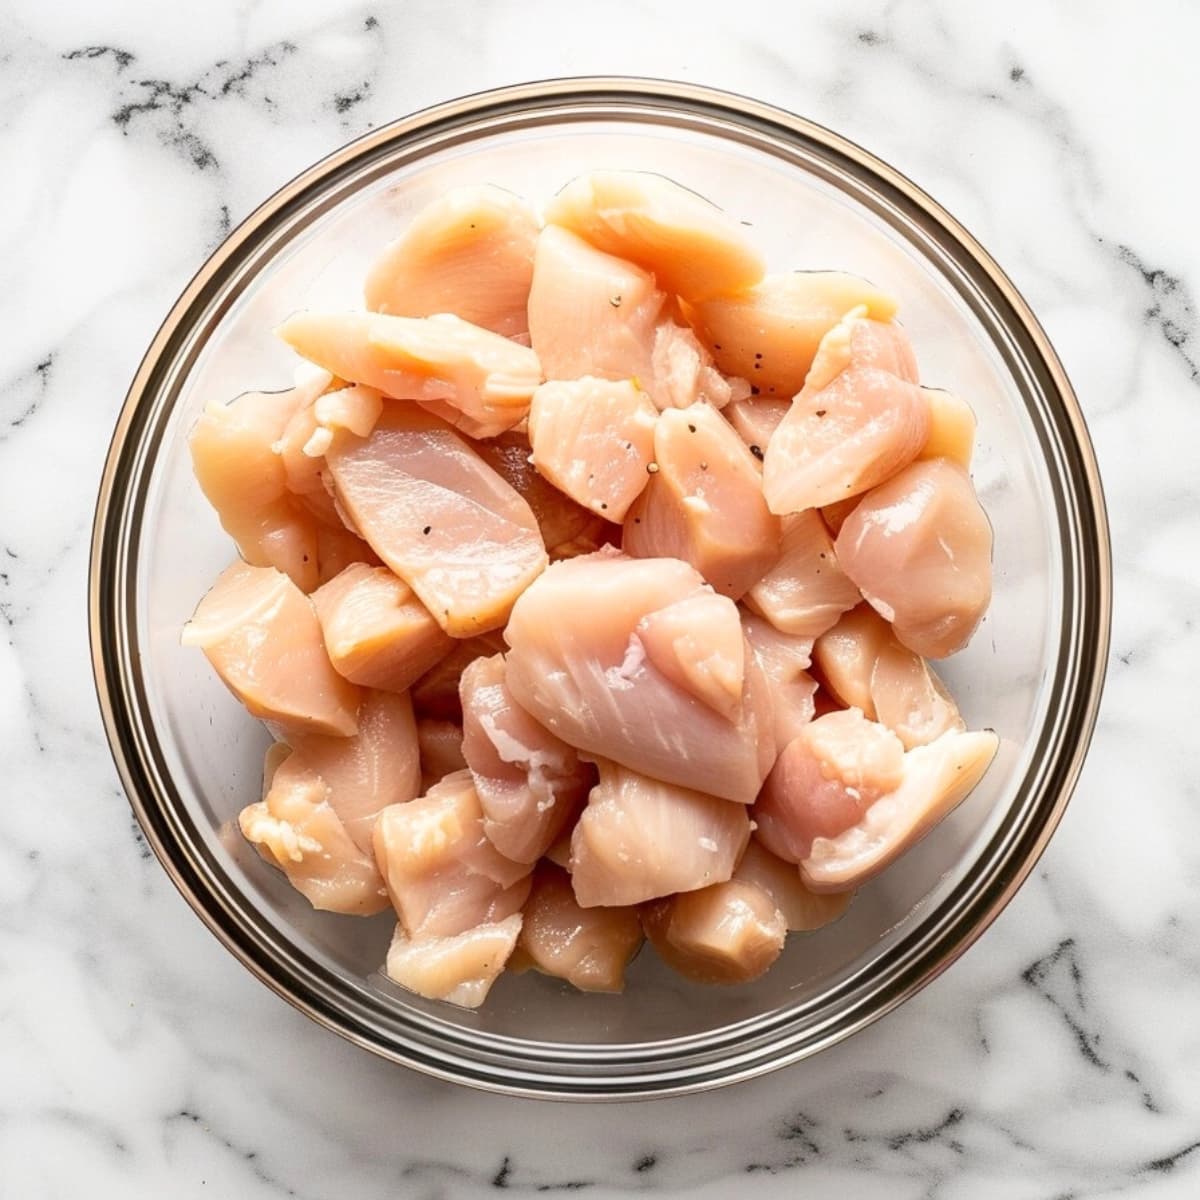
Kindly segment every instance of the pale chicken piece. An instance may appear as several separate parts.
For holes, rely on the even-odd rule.
[[[590,377],[612,380],[640,379],[644,387],[653,374],[652,355],[658,325],[667,296],[657,288],[653,276],[630,263],[598,250],[569,231],[549,224],[538,237],[528,311],[530,339],[547,380],[572,380]]]
[[[923,388],[930,409],[930,425],[928,437],[918,457],[922,459],[947,458],[957,463],[965,469],[969,469],[973,453],[977,421],[974,411],[966,401],[957,395],[941,389]]]
[[[546,205],[546,221],[570,229],[601,250],[625,258],[654,273],[661,288],[691,301],[743,290],[757,283],[765,273],[762,258],[746,239],[740,223],[700,195],[663,176],[647,172],[599,170],[573,180]]]
[[[850,311],[864,306],[865,314],[878,321],[890,321],[896,313],[896,302],[863,278],[836,271],[795,271],[766,277],[756,285],[735,294],[720,295],[703,302],[684,306],[685,315],[724,373],[745,378],[760,391],[761,397],[789,400],[801,390],[822,339]]]
[[[852,313],[825,337],[803,388],[771,439],[764,458],[763,489],[772,512],[783,514],[821,507],[861,494],[890,478],[918,456],[928,437],[930,425],[929,401],[917,382],[911,348],[902,330]]]
[[[325,455],[341,502],[360,533],[382,559],[413,591],[447,633],[462,638],[503,626],[515,598],[539,575],[548,561],[538,526],[529,505],[450,427],[413,406],[391,406],[366,439],[341,431]]]
[[[780,753],[815,716],[816,682],[808,672],[811,662],[812,640],[780,632],[762,618],[748,614],[741,618],[745,637],[761,669],[769,682],[774,718],[774,741],[776,752]]]
[[[866,720],[860,710],[852,709],[815,718],[781,753],[753,809],[758,838],[772,853],[788,862],[800,863],[809,857],[814,839],[835,837],[856,823],[874,802],[901,784],[904,764],[904,747],[895,734],[881,725]]]
[[[575,502],[556,487],[537,470],[532,461],[532,447],[527,433],[514,430],[475,444],[477,452],[529,505],[537,522],[549,557],[552,561],[592,552],[611,540],[614,531],[608,520]]]
[[[294,413],[289,420],[274,447],[283,463],[285,486],[297,505],[309,514],[318,524],[318,532],[323,528],[340,530],[344,528],[332,495],[327,484],[327,474],[323,454],[308,454],[306,448],[319,428],[313,404],[309,404]]]
[[[354,563],[313,593],[312,599],[321,627],[327,652],[336,671],[360,686],[402,693],[450,652],[454,644],[404,582],[387,568]]]
[[[711,356],[691,329],[666,317],[656,328],[651,359],[651,381],[648,385],[658,408],[686,408],[697,402],[703,402],[723,410],[735,397],[740,399],[750,395],[750,385],[743,379],[727,380],[715,367]]]
[[[865,601],[842,615],[835,625],[816,639],[813,648],[813,659],[827,687],[845,707],[858,709],[869,719],[874,720],[876,716],[871,687],[872,674],[882,648],[892,636],[890,627]]]
[[[566,870],[569,866],[570,854],[570,844],[573,833],[573,826],[563,833],[545,853],[545,860]]]
[[[252,715],[296,734],[313,732],[347,737],[356,731],[361,691],[335,671],[326,652],[313,604],[285,574],[269,567],[253,567],[239,561],[223,571],[182,631],[181,644],[200,647],[223,682]]]
[[[501,920],[481,924],[455,935],[411,938],[398,923],[387,954],[385,973],[392,982],[427,999],[442,1000],[469,1009],[478,1008],[484,1001],[512,953],[522,926],[521,914],[515,913]]]
[[[818,511],[808,510],[783,518],[780,552],[773,564],[750,589],[745,598],[746,605],[783,632],[802,637],[817,637],[835,624],[841,615],[862,601],[859,590],[841,568],[829,533]]]
[[[951,812],[980,781],[998,751],[999,740],[992,731],[966,732],[950,731],[928,744],[910,749],[904,756],[902,780],[896,788],[874,801],[854,824],[833,835],[814,838],[809,855],[800,864],[805,883],[814,891],[839,892],[859,887],[885,868]]]
[[[674,557],[692,564],[718,592],[735,600],[756,584],[780,556],[781,522],[769,512],[763,495],[761,476],[755,458],[725,419],[708,404],[697,404],[685,409],[669,409],[660,415],[654,432],[655,471],[629,512],[624,525],[622,549],[637,558]]]
[[[548,481],[580,505],[608,521],[620,523],[649,480],[647,469],[654,457],[658,412],[646,393],[629,380],[609,380],[587,377],[578,380],[547,382],[534,393],[528,424],[533,465]]]
[[[721,413],[747,445],[754,457],[761,463],[764,459],[766,450],[775,431],[791,407],[791,399],[783,400],[756,395],[732,400]]]
[[[348,387],[328,392],[319,397],[312,406],[314,427],[302,449],[305,455],[311,457],[323,457],[338,430],[346,430],[360,437],[367,437],[383,413],[384,397],[377,389],[361,384],[353,384]]]
[[[540,725],[516,703],[505,682],[505,662],[501,655],[476,659],[463,672],[459,689],[463,714],[463,755],[474,779],[476,792],[484,815],[483,831],[500,853],[513,861],[532,864],[543,855],[581,808],[595,779],[595,768],[579,759],[577,751]]]
[[[516,864],[501,855],[483,833],[483,814],[468,770],[445,777],[423,797],[385,808],[377,818],[373,834],[375,855],[397,915],[406,932],[413,938],[453,936],[481,924],[497,922],[519,911],[528,895],[530,864]]]
[[[872,606],[890,623],[900,643],[926,658],[944,658],[965,646],[981,621],[991,599],[992,530],[964,468],[943,458],[916,463],[871,492],[847,519],[835,543],[840,564]]]
[[[243,558],[252,565],[277,568],[287,573],[302,590],[309,591],[317,584],[316,530],[313,517],[294,502],[288,490],[286,472],[277,445],[294,414],[308,407],[331,378],[320,372],[303,384],[279,393],[248,392],[229,403],[210,402],[188,435],[194,472],[204,494],[216,510],[223,528],[234,540]]]
[[[320,587],[327,584],[352,565],[359,564],[369,567],[377,567],[382,565],[379,558],[365,541],[344,527],[335,528],[324,524],[318,524],[316,530],[317,568],[317,582]]]
[[[822,506],[819,511],[832,536],[836,538],[846,519],[862,499],[862,495],[855,495],[846,500],[836,501],[831,504]]]
[[[745,687],[746,642],[737,608],[729,598],[710,591],[700,591],[647,615],[636,625],[635,634],[644,649],[648,661],[666,677],[729,720],[736,720]]]
[[[647,905],[641,917],[646,936],[663,960],[685,978],[705,984],[733,984],[749,982],[762,976],[781,954],[788,932],[784,915],[765,892],[753,884],[732,880]]]
[[[423,794],[446,776],[465,769],[467,764],[462,751],[463,733],[462,726],[451,720],[424,718],[417,722],[417,736],[420,753],[421,789]]]
[[[265,800],[268,794],[275,775],[278,769],[291,753],[291,747],[284,742],[272,742],[265,752],[261,795],[261,799]]]
[[[367,275],[364,292],[367,309],[412,318],[452,312],[467,321],[509,338],[528,332],[526,310],[533,269],[533,254],[539,227],[531,206],[523,199],[493,184],[458,186],[421,209],[398,239],[389,245]]]
[[[752,838],[732,877],[734,881],[754,885],[770,898],[782,915],[789,931],[813,931],[834,921],[843,915],[853,895],[849,892],[833,894],[812,892],[804,882],[798,866],[776,857],[756,839]]]
[[[387,893],[372,854],[358,847],[328,799],[328,784],[291,755],[276,767],[265,799],[247,806],[239,815],[239,826],[244,836],[267,861],[284,872],[290,882],[316,909],[352,915],[372,915],[388,907]]]
[[[498,631],[467,639],[455,639],[449,654],[416,682],[411,691],[414,707],[420,716],[448,720],[461,724],[462,714],[459,691],[460,677],[469,664],[476,659],[503,652],[506,648],[503,636]]]
[[[524,965],[561,979],[586,992],[620,993],[624,990],[625,970],[639,950],[644,939],[637,907],[628,906],[582,908],[576,901],[569,875],[559,867],[543,863],[534,873],[532,890],[523,910],[523,923],[517,946]]]
[[[672,559],[630,559],[612,550],[553,564],[518,600],[504,634],[510,646],[505,679],[517,702],[541,724],[589,755],[607,756],[642,774],[744,803],[752,803],[773,760],[771,697],[761,671],[748,669],[737,721],[729,721],[668,679],[648,661],[635,629],[642,618],[701,590],[704,582],[691,566]]]
[[[527,414],[531,395],[542,379],[541,367],[534,350],[447,313],[423,318],[398,317],[378,313],[301,311],[287,318],[276,332],[299,354],[343,378],[378,389],[386,397],[440,404],[439,412],[471,437],[491,437],[519,423]]]
[[[649,778],[603,759],[597,763],[600,779],[573,831],[569,864],[576,901],[583,907],[635,904],[679,892],[690,891],[729,879],[749,840],[750,824],[746,806]]]

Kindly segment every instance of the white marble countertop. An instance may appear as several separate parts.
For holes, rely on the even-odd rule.
[[[598,1198],[659,1190],[697,1196],[912,1198],[1194,1197],[1200,1193],[1200,750],[1187,690],[1200,674],[1199,325],[1188,281],[1200,277],[1193,138],[1200,11],[1166,1],[968,5],[926,0],[574,5],[530,0],[342,4],[326,0],[211,0],[184,29],[183,9],[142,0],[9,0],[0,9],[0,262],[0,762],[0,1197],[428,1197],[580,1190]],[[817,1059],[727,1092],[645,1106],[546,1106],[473,1094],[379,1062],[313,1025],[253,980],[191,915],[139,838],[112,769],[94,703],[86,648],[85,573],[92,502],[111,425],[142,350],[180,287],[231,225],[306,164],[375,124],[454,94],[538,76],[592,72],[675,76],[752,93],[829,124],[889,160],[944,202],[993,252],[1039,312],[1076,383],[1096,441],[1110,500],[1118,580],[1114,647],[1106,702],[1087,769],[1060,832],[1021,895],[961,962],[892,1016]]]

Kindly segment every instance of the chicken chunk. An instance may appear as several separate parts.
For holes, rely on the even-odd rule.
[[[382,566],[381,561],[368,544],[355,534],[344,528],[335,528],[322,524],[317,524],[316,531],[317,563],[317,580],[319,587],[327,584],[352,565],[359,564],[369,567]]]
[[[763,489],[772,512],[783,514],[824,506],[863,493],[890,478],[916,457],[930,435],[929,400],[916,382],[915,365],[907,338],[898,327],[868,320],[856,309],[825,337],[803,388],[771,439],[763,465]]]
[[[923,388],[930,409],[930,428],[926,441],[918,457],[922,459],[949,458],[965,470],[969,469],[972,457],[977,423],[974,411],[965,400],[949,392],[939,389]]]
[[[812,648],[812,639],[781,633],[762,618],[747,614],[741,619],[745,637],[765,677],[769,681],[773,713],[774,745],[779,754],[815,716],[816,681],[808,673]]]
[[[651,379],[647,385],[659,410],[687,408],[696,403],[704,403],[723,410],[734,398],[742,399],[750,395],[750,385],[743,379],[728,380],[715,368],[712,357],[690,329],[666,317],[656,327],[651,358]]]
[[[529,866],[503,858],[483,833],[483,814],[468,770],[445,777],[422,798],[384,808],[373,827],[375,856],[401,924],[410,938],[443,937],[463,933],[477,925],[498,922],[519,911],[529,893]]]
[[[648,905],[641,916],[646,935],[662,959],[682,976],[700,983],[731,984],[748,982],[760,977],[780,957],[786,938],[786,920],[769,895],[752,884],[730,880]]]
[[[330,659],[340,674],[361,686],[396,692],[404,691],[451,651],[454,643],[415,596],[409,587],[387,568],[354,563],[317,590],[312,597]]]
[[[539,228],[531,206],[523,199],[492,184],[456,187],[418,212],[402,235],[385,250],[368,274],[364,290],[367,309],[407,317],[424,317],[447,312],[508,338],[527,333],[527,302],[532,277],[534,248]]]
[[[860,602],[861,594],[839,565],[832,540],[821,517],[815,509],[785,517],[782,527],[781,550],[776,560],[750,589],[745,599],[746,605],[782,632],[803,637],[816,637],[834,625],[842,614]]]
[[[576,902],[569,875],[559,867],[543,863],[534,874],[532,890],[524,908],[518,950],[526,964],[543,973],[565,980],[581,991],[619,993],[624,990],[625,970],[642,945],[643,935],[637,907],[628,906],[583,908]]]
[[[181,643],[200,647],[224,683],[252,714],[295,734],[314,732],[346,737],[356,732],[360,690],[336,672],[326,651],[313,604],[285,574],[268,567],[255,567],[239,562],[226,569],[200,603],[181,635]]]
[[[580,761],[577,751],[540,725],[516,703],[505,682],[506,669],[502,655],[477,659],[464,669],[459,687],[463,713],[463,754],[473,776],[483,815],[483,832],[502,854],[516,862],[532,863],[542,856],[581,808],[594,781],[596,772],[590,764]]]
[[[745,806],[648,778],[602,759],[598,764],[600,779],[572,833],[570,868],[576,900],[583,908],[599,905],[630,905],[729,879],[749,839],[750,825]]]
[[[514,600],[544,568],[547,558],[537,523],[528,504],[447,425],[414,407],[392,406],[366,439],[339,432],[326,456],[340,500],[360,532],[388,566],[408,584],[446,632],[461,638],[503,626]]]
[[[462,752],[463,731],[461,725],[449,720],[423,718],[417,722],[417,735],[420,754],[421,783],[420,787],[422,795],[446,776],[465,769],[467,764]]]
[[[788,931],[812,931],[831,923],[843,915],[851,900],[852,892],[817,893],[810,890],[803,881],[799,867],[775,856],[756,839],[752,838],[732,877],[734,881],[753,885],[766,894],[783,916]]]
[[[617,255],[653,272],[662,288],[690,301],[741,291],[759,282],[765,270],[760,255],[746,240],[740,224],[703,197],[660,175],[630,171],[597,171],[573,180],[551,200],[546,210],[547,221],[571,230],[605,252]]]
[[[484,1001],[512,953],[522,926],[521,914],[515,913],[501,920],[481,924],[455,935],[411,938],[400,924],[396,926],[386,960],[385,973],[392,982],[427,999],[442,1000],[466,1008],[478,1008]]]
[[[791,399],[781,400],[760,395],[751,396],[732,400],[721,413],[747,445],[754,457],[761,463],[774,433],[791,407]]]
[[[462,713],[459,691],[461,675],[470,663],[479,658],[503,652],[506,647],[502,633],[494,632],[468,639],[456,639],[449,654],[421,678],[412,688],[412,697],[415,709],[420,716],[453,721],[461,725]]]
[[[944,658],[967,644],[991,602],[992,530],[965,469],[943,458],[916,463],[871,492],[847,519],[836,541],[837,560],[865,597],[892,626],[898,640],[916,654],[929,658]]]
[[[620,523],[648,480],[647,468],[654,457],[657,410],[645,392],[629,380],[615,381],[587,377],[573,381],[554,381],[541,385],[534,394],[528,425],[533,464],[547,480],[579,504],[608,521]]]
[[[867,315],[877,321],[888,322],[896,315],[896,302],[860,277],[835,271],[796,271],[767,277],[748,290],[716,296],[700,303],[685,305],[685,315],[724,373],[745,378],[758,388],[762,396],[789,400],[800,391],[822,340],[850,310],[864,307]]]
[[[761,671],[748,669],[737,720],[728,720],[667,677],[648,660],[636,631],[641,619],[701,590],[704,583],[692,567],[673,559],[631,559],[610,550],[552,565],[518,600],[504,634],[509,644],[506,681],[517,702],[540,723],[583,752],[609,757],[642,774],[744,803],[752,802],[773,760],[770,698]]]
[[[780,556],[780,520],[771,514],[763,497],[761,475],[752,454],[724,418],[709,405],[698,404],[686,409],[670,409],[660,416],[654,432],[654,453],[658,468],[630,510],[624,526],[622,549],[637,558],[673,557],[691,563],[717,591],[736,600],[755,584]]]
[[[439,404],[438,413],[471,437],[489,437],[509,429],[525,418],[533,392],[542,379],[541,368],[534,350],[447,313],[424,318],[399,317],[376,313],[303,311],[290,316],[276,332],[299,354],[347,380],[368,385],[393,398]]]

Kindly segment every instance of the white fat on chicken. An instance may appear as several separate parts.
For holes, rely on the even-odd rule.
[[[385,974],[396,984],[428,999],[440,1000],[473,1010],[481,1005],[512,954],[522,925],[521,914],[514,913],[501,920],[485,922],[454,935],[410,937],[400,923],[396,926],[385,963]]]

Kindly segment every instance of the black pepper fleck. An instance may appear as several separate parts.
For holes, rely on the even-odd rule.
[[[428,525],[423,528],[423,534],[427,536],[431,533],[431,526]]]
[[[760,388],[756,385],[751,385],[751,395],[756,396],[760,395]]]
[[[690,432],[694,433],[698,430],[695,425],[689,423],[688,428]]]
[[[827,410],[823,409],[819,409],[815,411],[815,415],[819,418],[823,417],[827,414]]]
[[[622,296],[618,295],[609,298],[610,305],[615,308],[619,308],[622,303]]]
[[[749,447],[750,451],[755,458],[761,461],[765,458],[762,450],[757,444],[751,444]]]

